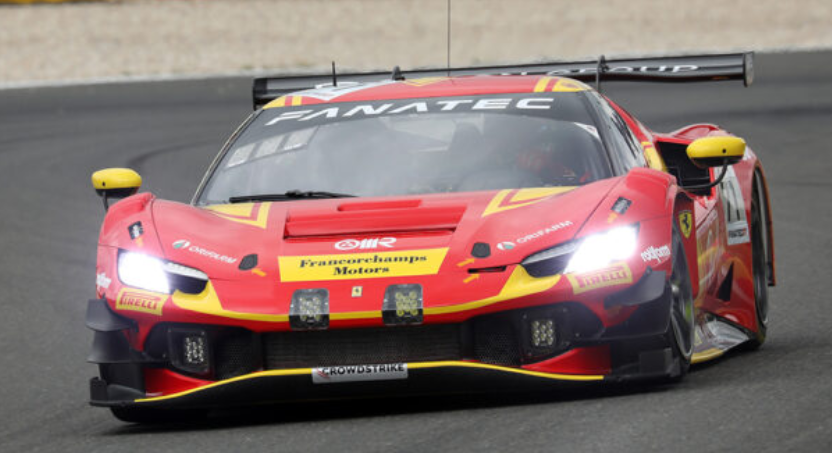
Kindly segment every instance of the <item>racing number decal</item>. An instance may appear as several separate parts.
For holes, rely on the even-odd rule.
[[[719,194],[722,202],[725,218],[725,222],[727,230],[727,241],[728,245],[735,245],[745,243],[750,241],[749,228],[745,210],[745,206],[740,185],[733,168],[729,166],[726,171],[726,175],[723,180],[719,185]]]
[[[680,212],[678,216],[679,220],[679,226],[682,233],[685,239],[689,238],[692,230],[692,216],[691,211],[685,210]]]

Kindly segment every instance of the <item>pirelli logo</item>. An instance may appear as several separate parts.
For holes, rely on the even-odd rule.
[[[407,276],[430,275],[438,273],[447,252],[447,248],[371,253],[305,256],[284,256],[278,258],[281,282],[297,282],[377,278]]]
[[[119,293],[116,302],[116,310],[123,310],[141,312],[161,316],[166,297],[155,293],[132,289],[122,289]]]
[[[573,288],[574,294],[578,294],[597,289],[606,287],[632,283],[632,273],[627,263],[621,262],[600,270],[581,274],[566,274]]]

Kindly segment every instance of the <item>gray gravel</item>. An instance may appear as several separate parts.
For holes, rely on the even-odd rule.
[[[87,80],[147,76],[325,69],[333,59],[339,66],[360,69],[445,65],[447,0],[187,0],[173,1],[135,0],[31,6],[0,6],[0,86],[36,81]],[[832,3],[828,0],[730,0],[584,0],[452,0],[452,63],[459,65],[608,55],[753,49],[832,48]]]

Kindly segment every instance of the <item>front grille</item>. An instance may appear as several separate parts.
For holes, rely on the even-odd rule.
[[[518,337],[510,316],[503,314],[496,314],[482,317],[474,320],[473,347],[474,359],[486,363],[507,366],[518,366],[521,362],[521,350]]]
[[[214,353],[215,367],[214,371],[216,380],[227,379],[256,371],[260,364],[259,354],[260,352],[256,339],[256,335],[247,331],[242,331],[215,341]]]
[[[263,334],[264,356],[265,368],[269,369],[395,363],[447,360],[458,360],[462,358],[462,341],[460,325],[448,324],[401,327],[391,327],[298,332],[280,332]]]

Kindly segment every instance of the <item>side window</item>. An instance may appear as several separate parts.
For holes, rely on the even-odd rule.
[[[646,160],[644,157],[644,152],[638,141],[623,119],[618,113],[611,109],[610,108],[611,119],[616,128],[623,138],[627,145],[637,166],[647,166]]]
[[[613,158],[618,160],[625,169],[629,169],[635,167],[646,167],[647,163],[644,156],[644,151],[638,141],[621,116],[613,109],[609,105],[599,94],[592,92],[595,103],[599,106],[605,121],[611,126],[607,128],[607,137],[614,149],[614,154]]]

